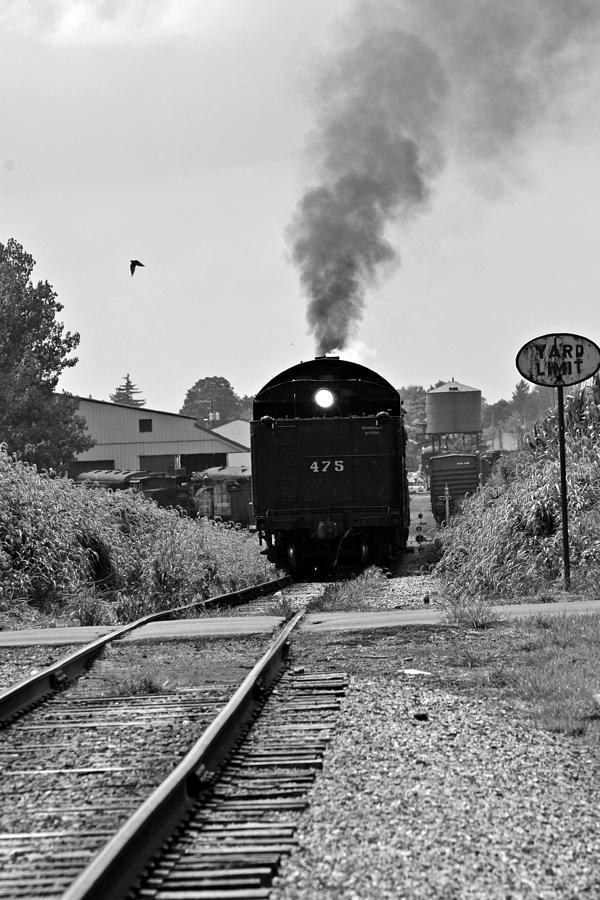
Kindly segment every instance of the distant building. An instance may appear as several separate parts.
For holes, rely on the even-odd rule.
[[[228,459],[229,454],[235,455],[244,454],[248,448],[223,435],[200,426],[195,418],[173,413],[79,397],[78,414],[86,419],[88,433],[96,442],[92,448],[78,455],[76,462],[69,467],[69,474],[74,477],[87,470],[100,469],[141,470],[156,472],[172,472],[177,468],[184,468],[188,474],[211,467],[231,464]]]
[[[212,434],[216,433],[241,445],[246,448],[244,452],[234,452],[228,453],[228,465],[233,466],[251,466],[250,439],[250,423],[245,420],[237,419],[223,425],[218,426],[212,430]]]

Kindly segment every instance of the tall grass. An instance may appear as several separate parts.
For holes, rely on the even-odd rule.
[[[185,517],[176,510],[159,508],[155,503],[129,491],[113,492],[80,486],[65,478],[55,478],[0,451],[0,613],[13,614],[20,605],[41,610],[71,610],[74,617],[95,625],[98,619],[127,621],[140,614],[243,587],[272,577],[274,570],[259,553],[256,538],[241,528]]]
[[[351,611],[373,609],[373,603],[369,603],[369,597],[374,593],[382,592],[387,585],[387,579],[382,570],[375,566],[370,566],[353,578],[328,584],[322,594],[312,599],[308,607],[310,611],[316,612]]]
[[[557,415],[550,410],[547,417],[530,435],[527,449],[501,462],[489,481],[465,502],[461,515],[453,519],[442,534],[444,552],[436,570],[444,582],[443,594],[448,604],[475,598],[494,599],[548,593],[563,577],[561,513]],[[592,384],[568,397],[566,403],[566,441],[569,527],[573,588],[596,593],[600,568],[600,381],[596,377]]]

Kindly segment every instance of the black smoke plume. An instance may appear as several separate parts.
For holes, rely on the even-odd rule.
[[[415,37],[396,30],[374,28],[359,44],[343,53],[334,68],[325,73],[320,85],[322,108],[318,132],[313,145],[322,184],[308,191],[300,201],[288,233],[304,289],[309,297],[308,320],[321,354],[345,346],[363,313],[366,286],[374,281],[380,264],[395,259],[396,252],[385,236],[386,222],[399,215],[406,215],[426,203],[429,180],[442,162],[434,128],[447,87],[435,54]]]
[[[356,7],[354,24],[345,31],[359,35],[326,66],[316,86],[319,109],[315,131],[309,147],[317,182],[300,200],[287,234],[308,302],[307,317],[319,354],[346,347],[363,315],[367,289],[375,283],[383,265],[397,259],[398,251],[385,236],[390,221],[406,221],[427,207],[433,183],[449,155],[466,169],[502,161],[508,172],[520,142],[543,117],[560,115],[560,102],[577,75],[579,79],[598,49],[599,0],[379,0],[365,0]]]

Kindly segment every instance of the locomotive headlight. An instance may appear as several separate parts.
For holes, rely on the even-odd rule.
[[[319,407],[325,409],[330,408],[333,404],[335,399],[334,395],[330,390],[326,389],[319,389],[314,396],[315,401]]]

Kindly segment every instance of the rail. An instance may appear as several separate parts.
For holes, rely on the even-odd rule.
[[[187,611],[198,607],[211,608],[241,604],[259,596],[264,596],[290,584],[292,580],[289,576],[280,578],[236,591],[150,614],[124,626],[117,628],[34,675],[0,693],[0,727],[7,724],[18,714],[48,695],[65,687],[88,668],[92,661],[108,643],[121,638],[128,633],[151,622],[175,618]]]
[[[265,693],[278,676],[285,662],[289,646],[288,637],[303,616],[303,612],[298,612],[290,621],[248,675],[230,700],[177,767],[131,817],[63,896],[63,900],[119,900],[125,898],[155,853],[182,821],[201,793],[203,783],[210,779],[239,739],[240,734],[250,722],[261,705]]]

